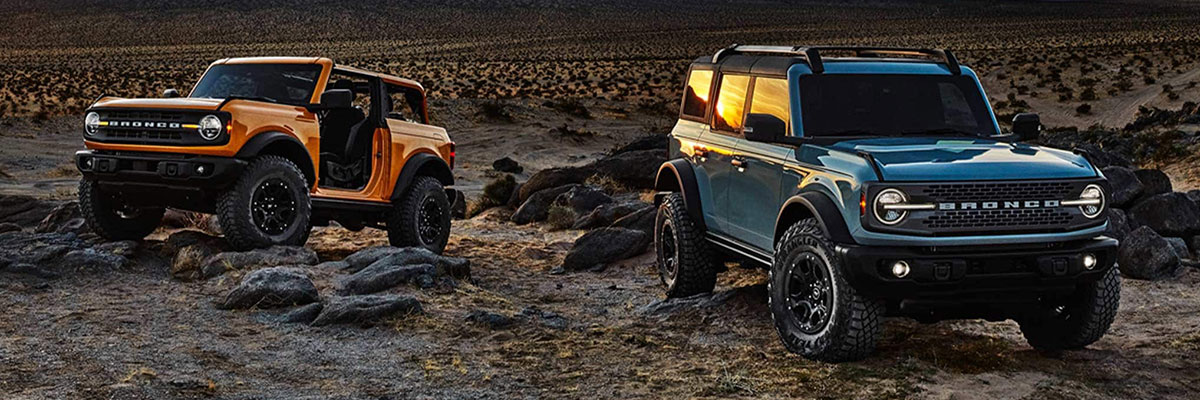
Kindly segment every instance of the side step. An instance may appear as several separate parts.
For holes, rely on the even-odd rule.
[[[706,232],[706,240],[721,249],[741,256],[769,267],[773,264],[774,256],[753,247],[738,240],[709,232]]]

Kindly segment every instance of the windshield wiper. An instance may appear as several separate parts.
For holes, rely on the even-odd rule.
[[[963,130],[951,128],[939,128],[935,129],[919,130],[903,132],[902,131],[901,136],[917,135],[938,136],[959,136],[980,137],[981,135],[975,132],[971,132]]]

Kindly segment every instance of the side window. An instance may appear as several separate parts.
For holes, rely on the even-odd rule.
[[[388,84],[386,88],[388,96],[387,100],[389,104],[384,104],[387,114],[387,118],[394,119],[403,120],[416,123],[427,123],[424,119],[424,96],[419,90],[408,87],[398,85]]]
[[[718,130],[734,132],[738,132],[743,126],[746,98],[750,80],[750,76],[736,75],[723,75],[717,96],[713,122],[713,127]]]
[[[709,103],[708,99],[712,83],[713,71],[707,70],[695,70],[690,73],[685,90],[682,112],[684,115],[702,119],[706,116],[706,112]]]
[[[747,130],[752,129],[759,134],[768,134],[782,136],[790,134],[790,106],[787,80],[771,78],[756,78],[752,95],[750,112],[746,119]]]

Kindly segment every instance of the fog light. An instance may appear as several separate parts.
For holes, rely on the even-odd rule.
[[[87,169],[91,169],[93,166],[93,159],[89,157],[85,157],[82,161],[83,166]]]
[[[910,267],[908,263],[902,260],[894,263],[892,267],[892,272],[895,277],[899,278],[903,278],[907,276],[910,271]]]
[[[198,165],[195,170],[197,174],[202,175],[206,173],[207,172],[207,168],[203,165]]]
[[[1094,269],[1098,265],[1098,261],[1095,255],[1089,253],[1084,255],[1082,259],[1082,262],[1085,269],[1090,270]]]

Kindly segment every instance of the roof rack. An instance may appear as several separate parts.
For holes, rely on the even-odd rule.
[[[777,46],[743,45],[734,44],[717,52],[712,59],[713,64],[717,63],[724,57],[736,54],[765,54],[799,56],[805,58],[813,72],[819,74],[824,72],[824,65],[820,53],[822,51],[847,51],[854,52],[856,57],[876,57],[884,55],[923,56],[933,57],[942,60],[953,75],[961,75],[961,68],[957,59],[950,50],[938,49],[845,46]]]

